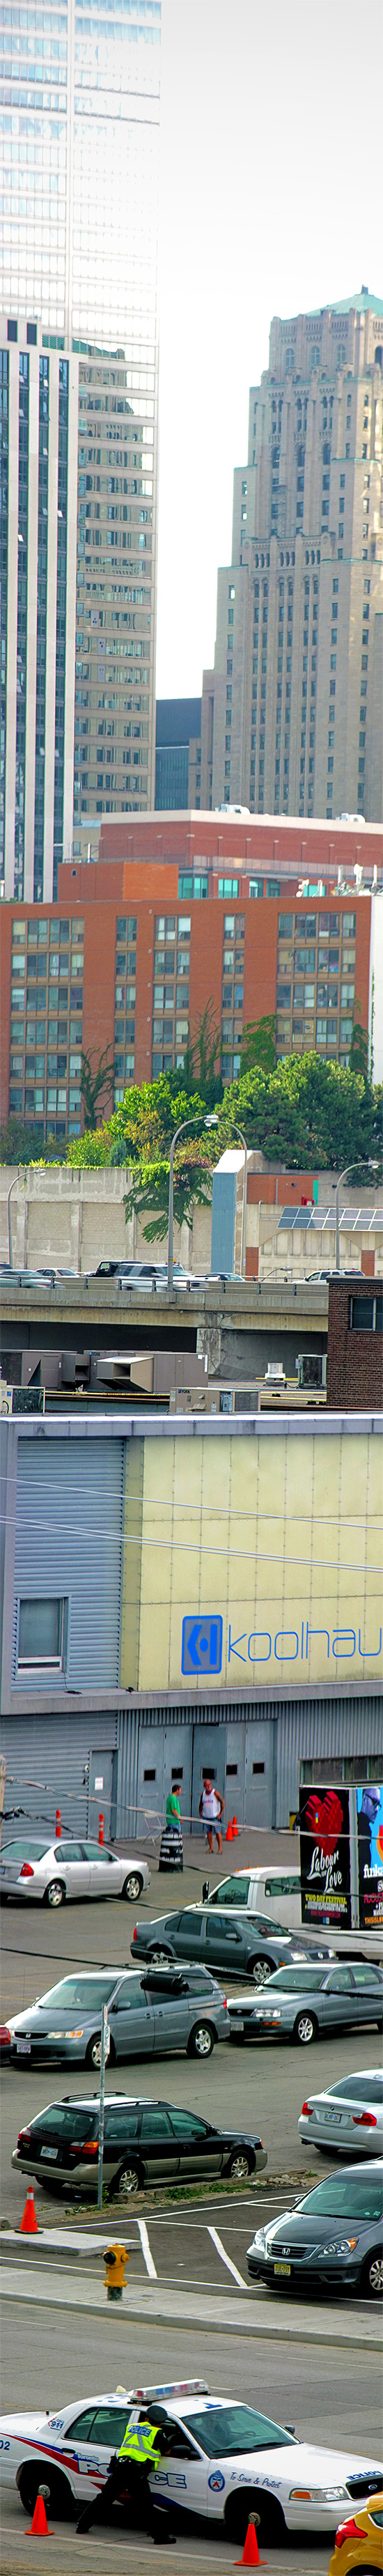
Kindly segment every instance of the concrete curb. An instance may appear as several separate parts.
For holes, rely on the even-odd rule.
[[[218,2334],[227,2333],[306,2344],[313,2336],[313,2309],[289,2311],[281,2302],[273,2304],[273,2313],[254,2299],[254,2291],[246,2291],[240,2304],[234,2296],[228,2301],[218,2295],[213,2302],[209,2293],[209,2315],[207,2320],[206,2301],[193,2294],[141,2284],[139,2294],[124,2292],[121,2306],[107,2306],[104,2287],[93,2286],[87,2282],[85,2295],[81,2299],[81,2315],[120,2318],[124,2323],[157,2324],[183,2328],[187,2325],[201,2328]],[[35,2272],[25,2273],[23,2279],[11,2265],[2,2266],[2,2297],[33,2305],[45,2305],[57,2312],[78,2310],[80,2285],[78,2278],[72,2289],[57,2279],[38,2279]],[[325,2315],[315,2308],[315,2344],[365,2352],[371,2348],[370,2317],[360,2323],[339,2313],[334,2324],[334,2309],[329,2309]]]

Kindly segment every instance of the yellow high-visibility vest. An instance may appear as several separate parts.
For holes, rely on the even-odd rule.
[[[142,2465],[149,2457],[154,2470],[160,2465],[161,2453],[154,2449],[155,2436],[159,2428],[146,2422],[130,2425],[128,2422],[122,2444],[118,2453],[118,2458],[128,2458]]]

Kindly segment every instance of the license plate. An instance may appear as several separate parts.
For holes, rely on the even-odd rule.
[[[286,2262],[274,2262],[274,2274],[291,2277],[291,2265]]]
[[[243,2033],[244,2029],[244,2021],[236,2016],[233,2016],[231,2026],[234,2032],[238,2032]]]
[[[45,2147],[43,2146],[41,2150],[41,2159],[53,2161],[57,2159],[58,2153],[58,2147]]]
[[[324,2111],[324,2121],[328,2123],[337,2124],[341,2122],[342,2114],[332,2109]]]
[[[31,2041],[26,2039],[16,2040],[16,2053],[21,2054],[31,2054]]]

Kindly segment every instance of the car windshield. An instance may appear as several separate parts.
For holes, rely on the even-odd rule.
[[[275,1990],[281,1992],[304,1991],[308,1981],[310,1991],[319,1990],[325,1982],[325,1973],[322,1966],[311,1968],[304,1960],[299,1968],[281,1969],[267,1980],[267,1996]]]
[[[222,2455],[231,2456],[260,2449],[287,2446],[291,2441],[291,2436],[277,2425],[244,2404],[225,2407],[211,2405],[200,2413],[188,2414],[184,2421],[209,2458],[216,2458]]]
[[[383,2188],[380,2174],[358,2171],[343,2172],[324,2181],[297,2205],[299,2210],[313,2216],[340,2216],[375,2222],[381,2218],[383,2209]]]
[[[50,1847],[46,1840],[37,1840],[26,1837],[22,1839],[18,1838],[2,1847],[2,1858],[4,1864],[7,1860],[17,1861],[27,1859],[34,1861],[40,1860],[46,1854]]]
[[[71,2010],[78,2007],[83,2011],[99,2008],[108,2001],[116,1985],[118,1971],[112,1975],[98,1978],[94,1975],[68,1977],[37,1999],[39,2009]]]
[[[330,2098],[337,2097],[341,2099],[365,2103],[373,2103],[379,2106],[383,2101],[383,2073],[379,2072],[357,2076],[350,2076],[329,2088]]]

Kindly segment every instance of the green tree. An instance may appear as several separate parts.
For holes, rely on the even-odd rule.
[[[64,1140],[60,1151],[60,1143],[51,1135],[44,1139],[44,1122],[23,1122],[21,1118],[11,1116],[0,1128],[0,1163],[9,1165],[14,1164],[25,1166],[37,1161],[45,1163],[53,1161],[59,1164],[66,1160],[66,1146]]]
[[[277,1160],[296,1170],[334,1169],[373,1154],[376,1131],[374,1094],[360,1073],[319,1057],[313,1051],[278,1064],[272,1074],[266,1075],[257,1068],[241,1077],[226,1091],[223,1112],[225,1123],[237,1118],[244,1131],[248,1145],[258,1147],[268,1159]]]
[[[108,1097],[113,1089],[114,1071],[114,1057],[110,1058],[110,1049],[109,1044],[102,1052],[95,1063],[91,1055],[83,1051],[81,1062],[80,1089],[83,1102],[85,1117],[88,1126],[92,1131],[97,1127],[97,1109],[104,1095]]]
[[[174,1212],[176,1222],[181,1226],[184,1220],[191,1224],[194,1204],[207,1204],[211,1193],[212,1169],[217,1153],[217,1130],[205,1130],[206,1104],[197,1091],[188,1095],[185,1089],[176,1092],[168,1077],[163,1074],[156,1083],[132,1086],[110,1123],[114,1134],[123,1135],[126,1162],[130,1173],[130,1185],[125,1201],[126,1223],[136,1213],[149,1219],[143,1229],[146,1241],[163,1240],[167,1233],[169,1180],[170,1145],[176,1129],[186,1122],[195,1121],[195,1130],[180,1139],[174,1161]]]
[[[187,1044],[184,1052],[183,1071],[183,1088],[189,1097],[194,1091],[196,1083],[208,1109],[213,1109],[223,1098],[223,1088],[221,1064],[222,1037],[220,1028],[216,1023],[213,1005],[209,1001],[196,1024],[192,1039],[189,1022]]]
[[[355,1009],[359,1016],[354,1014],[349,1056],[349,1063],[352,1071],[362,1074],[367,1085],[369,1078],[368,1055],[368,1032],[363,1028],[360,1017],[359,1007],[356,1003]]]
[[[68,1140],[66,1155],[67,1164],[72,1168],[100,1168],[111,1163],[112,1157],[110,1125],[106,1123],[94,1129],[87,1128],[81,1136],[73,1137]]]
[[[253,1066],[258,1065],[267,1073],[272,1072],[275,1065],[276,1020],[274,1015],[266,1015],[257,1022],[246,1024],[243,1029],[240,1068],[241,1076],[252,1070]]]

